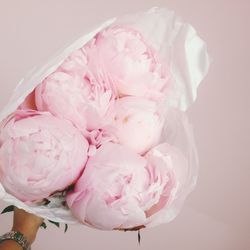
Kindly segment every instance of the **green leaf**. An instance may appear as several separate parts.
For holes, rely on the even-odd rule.
[[[39,226],[42,228],[46,229],[47,227],[46,223],[44,222]]]
[[[53,221],[49,220],[48,221],[53,224],[59,228],[60,227],[60,223],[58,222]]]
[[[11,205],[7,207],[0,213],[3,214],[9,212],[15,211],[14,210],[14,205]]]
[[[66,233],[68,229],[68,224],[65,224],[64,234],[65,233]]]
[[[140,229],[139,231],[138,229],[138,243],[140,246],[141,240]]]

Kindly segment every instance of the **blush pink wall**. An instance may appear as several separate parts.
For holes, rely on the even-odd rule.
[[[201,37],[207,42],[209,52],[213,59],[209,74],[200,87],[198,93],[198,99],[188,112],[190,119],[193,124],[200,158],[200,173],[197,188],[187,200],[179,216],[171,223],[148,230],[142,231],[142,242],[140,250],[250,250],[250,194],[250,138],[249,134],[250,124],[250,83],[249,79],[250,39],[249,29],[250,17],[249,13],[250,5],[249,0],[212,0],[208,1],[198,0],[128,0],[124,1],[114,0],[99,1],[95,0],[88,1],[72,0],[10,0],[6,1],[0,0],[0,109],[5,104],[18,80],[34,65],[44,61],[60,47],[74,40],[94,25],[110,17],[134,11],[150,8],[155,5],[164,6],[174,10],[197,29]],[[67,234],[63,234],[63,230],[58,230],[51,225],[46,231],[41,230],[33,247],[34,250],[51,249],[86,249],[90,250],[101,249],[138,249],[136,233],[104,232],[77,226],[71,226]],[[11,215],[0,216],[0,235],[9,230],[11,226]],[[7,204],[0,202],[1,209]]]

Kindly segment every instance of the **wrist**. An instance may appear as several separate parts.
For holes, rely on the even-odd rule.
[[[12,231],[16,231],[22,233],[27,240],[30,245],[35,241],[36,236],[38,229],[39,228],[29,226],[25,226],[13,225],[12,230]]]
[[[15,207],[14,213],[14,217],[12,230],[17,231],[23,234],[27,239],[30,244],[32,244],[35,240],[37,233],[42,222],[43,222],[43,218],[37,216],[33,214],[29,213],[22,209],[16,208]]]
[[[27,239],[21,232],[15,231],[11,231],[4,234],[5,235],[0,236],[0,243],[3,247],[4,245],[3,249],[17,249],[30,250],[30,244]]]

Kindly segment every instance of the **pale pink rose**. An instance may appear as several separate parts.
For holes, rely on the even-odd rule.
[[[164,120],[164,112],[159,105],[155,102],[144,98],[131,96],[127,96],[119,99],[115,101],[112,126],[113,125],[115,129],[114,134],[116,137],[118,143],[125,145],[132,149],[139,154],[143,154],[158,143],[160,138],[163,126]]]
[[[81,134],[70,122],[53,116],[49,112],[26,111],[17,111],[2,122],[0,129],[0,181],[8,192],[24,202],[34,201],[45,198],[54,192],[63,190],[76,181],[79,177],[84,168],[87,159],[88,143]]]
[[[84,132],[104,126],[108,119],[106,116],[114,98],[114,94],[111,88],[101,82],[97,82],[96,79],[92,78],[91,74],[86,67],[86,57],[84,50],[80,49],[67,58],[57,70],[44,79],[42,83],[37,86],[35,92],[36,104],[39,111],[48,111],[58,117],[70,120],[77,128]]]
[[[112,230],[118,228],[131,228],[136,226],[147,225],[151,216],[156,214],[173,200],[176,189],[176,183],[174,171],[174,162],[171,161],[171,151],[166,153],[168,155],[162,155],[160,151],[158,155],[154,153],[149,155],[145,158],[134,152],[130,149],[120,144],[108,143],[98,148],[95,155],[89,158],[84,171],[82,175],[77,182],[73,191],[68,194],[66,198],[67,203],[73,214],[80,222],[93,227],[105,230]]]
[[[93,40],[84,46],[88,59],[88,66],[98,80],[101,81],[107,82],[114,85],[120,96],[129,95],[146,97],[147,98],[157,99],[163,95],[168,86],[169,72],[166,66],[161,64],[156,55],[156,53],[145,41],[142,35],[137,31],[131,28],[124,26],[111,26],[98,33]]]

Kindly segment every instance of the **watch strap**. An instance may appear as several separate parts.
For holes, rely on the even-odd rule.
[[[5,235],[0,236],[0,243],[7,240],[13,240],[17,242],[23,249],[24,250],[31,250],[30,244],[29,243],[26,238],[21,232],[15,231],[10,231],[10,232],[3,234]]]

